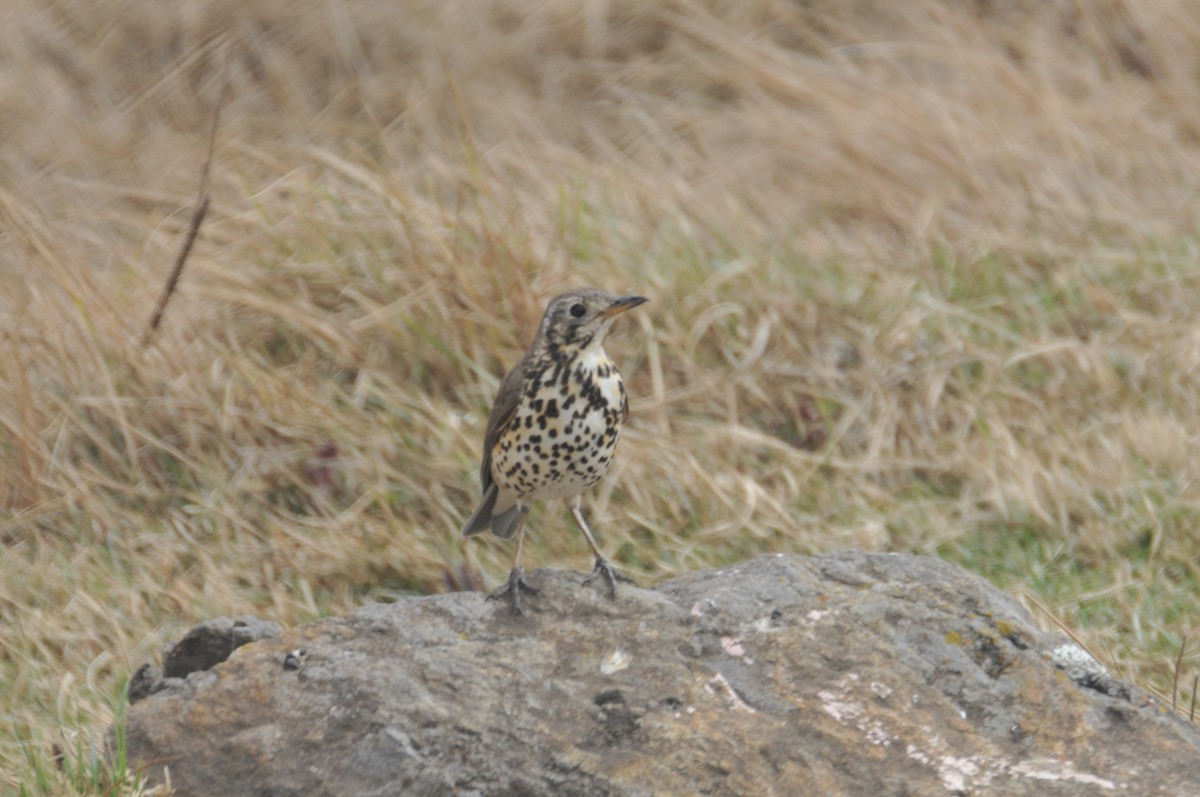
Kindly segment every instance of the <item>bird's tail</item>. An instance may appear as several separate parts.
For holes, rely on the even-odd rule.
[[[488,530],[491,525],[492,511],[494,507],[498,493],[498,486],[493,483],[484,494],[483,500],[464,526],[461,533],[463,537],[471,536]]]
[[[508,505],[500,507],[498,512],[499,487],[494,483],[489,486],[479,506],[465,524],[461,532],[464,537],[475,535],[490,530],[501,539],[511,537],[517,529],[520,516],[520,506],[514,499],[499,502]]]

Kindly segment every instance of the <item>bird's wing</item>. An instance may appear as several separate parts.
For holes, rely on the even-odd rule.
[[[493,481],[491,471],[492,451],[502,431],[512,419],[518,407],[521,395],[526,362],[523,357],[508,373],[502,381],[490,413],[483,448],[483,457],[480,472],[482,491],[485,495]]]

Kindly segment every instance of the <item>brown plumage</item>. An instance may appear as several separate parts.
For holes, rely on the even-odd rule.
[[[520,592],[537,592],[524,581],[521,557],[524,523],[533,500],[565,498],[596,557],[595,569],[584,584],[603,576],[615,598],[617,580],[628,580],[616,573],[600,552],[580,510],[579,495],[606,475],[619,438],[620,428],[629,411],[622,375],[603,349],[603,339],[616,316],[648,301],[640,296],[615,297],[599,289],[583,288],[563,294],[550,301],[528,352],[504,378],[494,401],[485,434],[481,470],[482,502],[463,527],[464,537],[490,530],[502,539],[518,535],[516,558],[508,582],[488,597],[508,596],[515,611],[520,612]]]

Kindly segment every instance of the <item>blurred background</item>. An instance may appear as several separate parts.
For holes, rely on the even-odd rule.
[[[1200,568],[1198,246],[1200,151],[1200,17],[1189,0],[829,0],[511,1],[9,0],[0,13],[0,784],[32,794],[134,794],[136,773],[109,772],[94,752],[134,670],[195,621],[246,613],[290,625],[405,595],[496,586],[508,571],[509,545],[456,536],[477,498],[479,447],[498,380],[526,348],[548,297],[581,284],[653,298],[621,322],[607,348],[625,372],[634,411],[611,475],[583,501],[603,548],[642,584],[768,551],[901,550],[947,558],[1018,596],[1043,626],[1067,629],[1118,675],[1190,707],[1200,666]],[[526,565],[590,569],[590,555],[563,506],[534,509]],[[146,334],[151,313],[189,227],[216,107],[222,108],[211,168],[211,207],[159,331]]]

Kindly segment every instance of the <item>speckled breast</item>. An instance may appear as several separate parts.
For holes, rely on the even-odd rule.
[[[560,363],[551,362],[526,374],[521,401],[514,416],[500,436],[493,451],[492,474],[498,485],[527,499],[570,498],[599,481],[609,470],[618,440],[627,402],[625,389],[618,368],[602,351],[584,352],[572,360]]]

